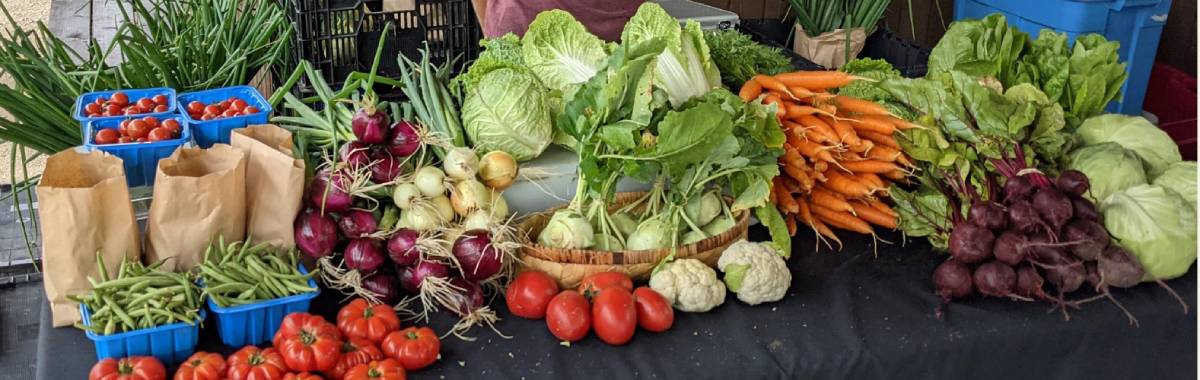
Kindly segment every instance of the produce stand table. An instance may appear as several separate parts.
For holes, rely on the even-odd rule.
[[[1168,283],[1189,301],[1190,313],[1183,314],[1178,303],[1159,287],[1149,283],[1113,293],[1137,317],[1141,327],[1130,326],[1120,310],[1104,301],[1090,303],[1071,313],[1071,321],[1064,321],[1060,312],[1047,313],[1049,304],[975,298],[950,305],[944,320],[934,318],[939,299],[933,294],[930,276],[942,256],[933,254],[924,239],[901,245],[879,245],[876,259],[870,237],[845,235],[846,247],[841,253],[813,252],[814,240],[804,232],[795,237],[794,257],[788,262],[795,276],[787,297],[778,303],[749,307],[729,295],[724,305],[705,314],[677,313],[674,327],[661,335],[640,331],[628,345],[614,348],[591,336],[568,347],[561,346],[546,329],[544,322],[511,317],[500,298],[491,304],[504,319],[495,327],[514,338],[505,340],[486,328],[472,329],[476,342],[466,342],[450,337],[443,340],[442,361],[409,377],[416,379],[455,379],[478,378],[531,379],[733,378],[738,379],[811,378],[1146,378],[1167,379],[1196,377],[1196,270]],[[95,359],[91,342],[76,328],[51,328],[48,307],[43,308],[38,341],[37,379],[83,379]],[[313,311],[332,320],[341,297],[328,290],[313,302]],[[202,332],[200,349],[230,353],[237,348],[221,347],[211,323]],[[437,331],[444,332],[453,321],[441,314],[430,323]],[[751,240],[766,240],[765,230],[751,226]],[[904,241],[898,233],[882,237],[895,242]]]

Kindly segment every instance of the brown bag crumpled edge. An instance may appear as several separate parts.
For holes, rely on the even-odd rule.
[[[257,243],[267,243],[282,248],[290,248],[295,245],[293,223],[302,206],[305,175],[305,161],[293,157],[294,146],[291,132],[273,124],[251,126],[232,130],[230,145],[246,153],[245,185],[246,189],[246,234]]]
[[[847,63],[846,54],[847,49],[846,42],[847,34],[844,29],[839,29],[828,32],[815,37],[809,37],[798,22],[794,28],[794,38],[793,51],[806,59],[823,67],[834,69],[839,68]],[[851,28],[848,36],[850,40],[849,49],[849,59],[855,59],[864,47],[867,34],[862,28]]]

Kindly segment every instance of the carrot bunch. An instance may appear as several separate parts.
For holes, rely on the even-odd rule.
[[[809,226],[820,236],[842,244],[832,228],[874,235],[873,225],[895,230],[898,216],[885,202],[890,182],[904,180],[911,172],[913,164],[903,153],[892,134],[918,126],[893,116],[885,107],[873,102],[827,92],[861,78],[837,71],[799,71],[772,76],[758,75],[746,82],[739,91],[739,96],[746,102],[757,101],[776,105],[777,116],[786,134],[785,154],[778,159],[782,174],[773,180],[771,199],[784,215],[790,232],[795,235],[798,222]]]

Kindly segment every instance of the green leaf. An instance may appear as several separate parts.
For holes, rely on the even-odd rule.
[[[631,150],[636,147],[635,132],[643,128],[643,127],[632,121],[628,120],[623,120],[615,123],[600,127],[600,136],[601,140],[610,146],[624,150]]]
[[[700,104],[692,108],[677,112],[670,112],[658,125],[659,134],[654,150],[648,155],[644,157],[669,163],[671,165],[683,165],[701,161],[710,155],[715,148],[720,145],[731,131],[732,125],[729,114],[721,111],[719,107],[711,104]]]
[[[758,207],[754,209],[756,218],[767,228],[772,238],[772,245],[783,258],[787,259],[791,257],[791,237],[787,229],[786,223],[781,215],[773,205],[769,205],[762,207]]]
[[[753,208],[766,206],[770,190],[770,185],[769,181],[759,176],[748,175],[734,177],[737,178],[743,178],[747,183],[745,187],[737,196],[730,208],[735,212]]]

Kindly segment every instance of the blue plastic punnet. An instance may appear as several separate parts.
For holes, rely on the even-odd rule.
[[[227,346],[236,347],[247,345],[255,345],[271,342],[283,319],[286,315],[296,312],[307,312],[312,299],[319,294],[319,290],[313,292],[300,294],[248,304],[223,308],[219,306],[210,299],[206,302],[212,311],[217,322],[218,333],[222,342]],[[309,273],[303,264],[299,264],[298,270],[304,274]],[[314,279],[309,279],[308,286],[319,289]]]
[[[131,103],[146,97],[152,97],[156,95],[166,95],[168,99],[167,111],[163,112],[156,112],[140,114],[135,116],[160,116],[174,113],[177,107],[176,102],[176,90],[169,88],[150,88],[146,89],[135,89],[104,91],[90,92],[77,97],[72,116],[81,123],[81,131],[87,128],[87,123],[91,121],[108,120],[118,120],[130,117],[125,115],[102,117],[91,117],[85,116],[84,111],[85,105],[93,102],[98,98],[102,97],[109,100],[115,92],[123,92],[128,96]],[[85,134],[84,142],[88,141]]]
[[[98,360],[109,358],[119,358],[131,356],[154,356],[168,366],[182,362],[194,352],[198,341],[200,326],[206,315],[205,309],[201,308],[198,320],[191,324],[182,322],[113,334],[101,335],[91,331],[86,331],[86,336],[93,342]],[[83,324],[90,327],[90,311],[87,306],[80,304]]]
[[[94,135],[101,129],[116,129],[122,121],[129,119],[139,119],[150,115],[125,116],[118,118],[107,118],[88,122],[84,132],[84,147],[90,151],[95,150],[103,151],[121,158],[124,165],[127,182],[129,187],[153,185],[157,169],[158,161],[169,156],[179,147],[190,141],[191,135],[186,118],[179,115],[170,114],[157,116],[161,122],[168,119],[174,119],[180,123],[180,138],[153,142],[114,144],[99,145],[94,143]]]
[[[267,123],[272,112],[272,108],[265,98],[254,88],[250,86],[234,86],[203,91],[180,94],[177,99],[177,107],[179,114],[188,119],[197,145],[203,148],[207,148],[217,143],[229,144],[232,130],[250,125],[263,124]],[[261,110],[257,114],[219,118],[206,121],[192,119],[186,109],[187,105],[193,101],[199,101],[207,105],[226,100],[232,97],[236,97]]]

